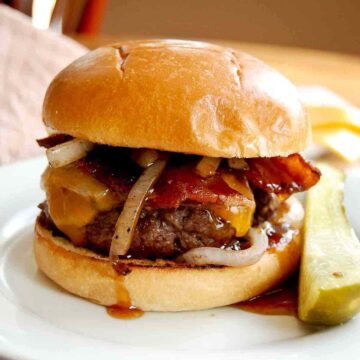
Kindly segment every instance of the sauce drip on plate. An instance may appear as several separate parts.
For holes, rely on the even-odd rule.
[[[135,319],[143,315],[144,312],[132,305],[129,294],[124,284],[125,276],[131,272],[130,268],[124,263],[116,260],[112,262],[113,269],[116,271],[117,283],[117,303],[113,305],[107,307],[107,313],[114,318],[130,320],[131,319]]]
[[[263,315],[282,315],[297,316],[297,298],[298,276],[293,276],[279,286],[263,294],[246,301],[235,304],[233,306],[242,310]]]
[[[135,319],[142,316],[144,313],[143,311],[132,306],[128,307],[128,308],[116,305],[111,306],[107,307],[107,313],[111,316],[116,318],[129,320],[131,319]]]

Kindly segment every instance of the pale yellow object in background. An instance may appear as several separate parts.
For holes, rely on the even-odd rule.
[[[347,128],[360,134],[360,110],[339,96],[327,89],[319,86],[298,86],[300,97],[307,109],[309,117],[312,123],[313,128]]]
[[[313,137],[314,143],[321,145],[350,163],[360,160],[360,110],[329,90],[325,88],[317,86],[299,86],[298,88],[301,99],[305,105],[313,128]]]
[[[347,129],[328,129],[316,130],[316,128],[313,132],[313,138],[314,142],[322,145],[339,156],[346,161],[351,163],[360,160],[360,135],[351,131]]]
[[[332,128],[346,128],[351,131],[356,132],[360,134],[360,112],[358,109],[350,107],[323,106],[315,107],[317,106],[307,106],[308,115],[312,122],[313,129]]]

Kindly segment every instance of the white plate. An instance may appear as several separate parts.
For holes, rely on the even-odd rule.
[[[358,358],[360,333],[360,319],[354,319],[342,326],[324,329],[305,326],[294,317],[282,316],[263,316],[249,313],[229,307],[205,311],[181,313],[148,313],[136,320],[117,320],[107,315],[104,308],[66,293],[51,282],[37,270],[32,253],[33,222],[38,212],[36,205],[45,198],[39,187],[40,175],[46,164],[44,157],[0,168],[0,355],[14,358],[55,359],[76,358],[97,359],[183,359],[257,359],[261,358],[272,359],[337,358]],[[360,222],[356,218],[360,211],[360,171],[353,170],[346,185],[346,205],[349,216],[360,235]]]

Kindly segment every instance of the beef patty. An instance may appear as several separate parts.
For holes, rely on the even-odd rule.
[[[231,225],[218,217],[210,210],[200,206],[182,206],[177,209],[143,210],[140,217],[131,246],[128,254],[137,258],[173,258],[193,248],[206,246],[215,247],[220,247],[229,243],[235,235],[235,230]],[[120,213],[121,209],[117,208],[100,214],[86,227],[88,247],[96,251],[107,255],[109,252],[111,241],[114,231],[115,225]]]
[[[155,210],[143,209],[135,233],[128,255],[138,258],[162,258],[166,259],[173,258],[191,249],[204,246],[237,248],[247,245],[245,240],[235,238],[235,230],[230,224],[214,214],[210,209],[200,205],[183,205],[176,209],[161,209]],[[117,220],[121,211],[121,207],[97,215],[93,221],[86,226],[87,247],[101,254],[108,255]],[[257,208],[254,220],[254,225],[269,218],[279,205],[279,201],[276,196],[258,190],[255,194]],[[58,235],[67,237],[57,229],[49,214],[46,201],[39,206],[42,210],[40,217],[43,225]]]

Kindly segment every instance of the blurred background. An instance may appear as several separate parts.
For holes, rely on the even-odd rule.
[[[314,143],[347,163],[360,163],[360,0],[120,0],[0,0],[0,165],[41,153],[34,140],[46,135],[41,119],[42,102],[47,88],[52,78],[64,67],[89,49],[126,39],[149,38],[178,38],[206,40],[235,48],[249,53],[261,59],[281,72],[298,86],[300,96],[306,106],[313,127]]]
[[[285,45],[350,53],[360,54],[360,28],[359,24],[360,0],[206,0],[183,0],[179,1],[165,0],[9,0],[3,2],[33,17],[34,25],[43,28],[49,27],[79,39],[87,45],[93,47],[111,38],[160,37],[215,39],[222,39],[246,42]]]

